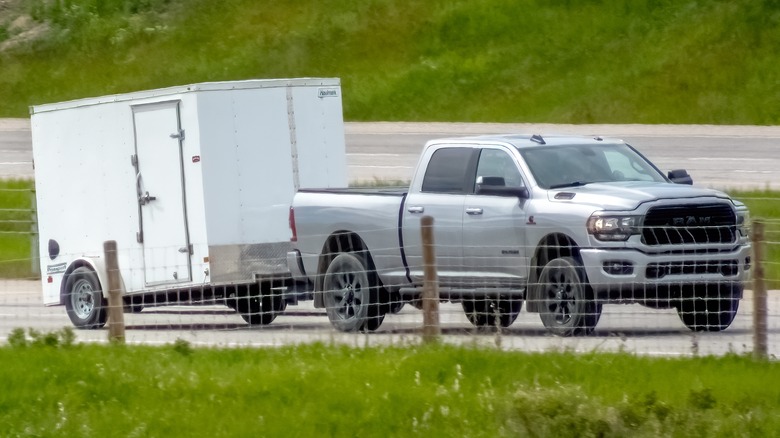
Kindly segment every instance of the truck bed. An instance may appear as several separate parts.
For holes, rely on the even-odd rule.
[[[405,196],[408,192],[408,188],[404,187],[351,187],[347,188],[315,188],[299,189],[299,192],[315,193],[353,194],[379,195],[394,196]]]

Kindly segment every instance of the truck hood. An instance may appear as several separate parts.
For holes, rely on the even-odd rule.
[[[718,197],[726,200],[730,198],[724,193],[716,190],[671,183],[665,183],[634,181],[625,182],[593,183],[578,187],[571,187],[552,190],[548,190],[548,197],[551,202],[563,202],[584,205],[590,205],[596,208],[608,210],[633,210],[643,203],[664,199],[696,198],[703,197]]]

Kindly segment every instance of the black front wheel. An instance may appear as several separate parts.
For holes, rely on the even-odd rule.
[[[709,285],[709,289],[705,286],[697,286],[691,296],[682,298],[676,306],[680,319],[691,331],[722,331],[730,326],[736,316],[743,287],[735,285]]]
[[[602,307],[594,300],[582,266],[578,261],[569,257],[555,258],[547,263],[542,270],[539,280],[541,291],[542,308],[540,314],[541,319],[546,328],[552,333],[559,336],[569,336],[591,334],[600,318]]]

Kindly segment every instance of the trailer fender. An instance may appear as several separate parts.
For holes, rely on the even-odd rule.
[[[69,275],[75,270],[80,267],[87,267],[93,271],[94,271],[98,278],[102,292],[103,297],[108,299],[108,276],[105,264],[105,259],[97,257],[81,257],[72,261],[66,270],[60,285],[60,304],[65,305],[64,301],[66,293],[65,288]],[[126,288],[120,271],[120,292],[124,295]]]

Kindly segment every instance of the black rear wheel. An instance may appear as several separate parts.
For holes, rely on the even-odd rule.
[[[495,298],[485,297],[480,297],[476,298],[463,299],[462,306],[467,318],[475,327],[508,327],[515,321],[521,310],[522,306],[522,300],[499,297]]]
[[[356,253],[339,253],[329,264],[323,280],[323,299],[328,317],[332,325],[338,330],[347,332],[360,331],[374,331],[382,324],[385,315],[382,311],[382,306],[379,299],[379,286],[376,274],[368,270],[368,264],[362,254]]]

